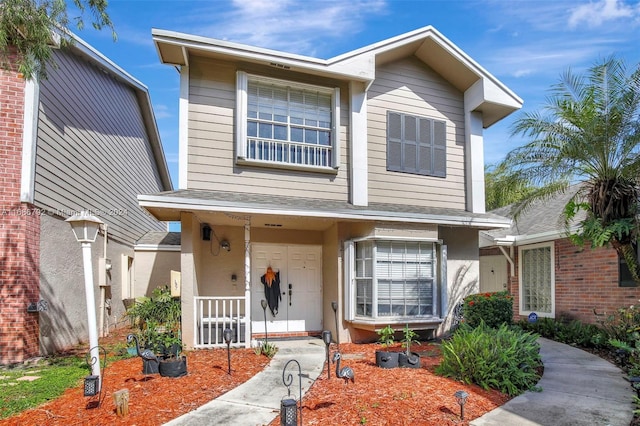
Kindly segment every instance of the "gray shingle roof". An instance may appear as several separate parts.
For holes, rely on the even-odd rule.
[[[139,245],[162,245],[181,246],[181,232],[176,232],[152,231],[148,232],[139,239],[136,244]]]
[[[504,225],[509,223],[509,219],[494,213],[473,213],[463,210],[447,208],[427,207],[385,203],[371,203],[367,206],[356,206],[344,201],[327,200],[312,198],[291,197],[284,195],[279,196],[231,192],[195,190],[178,190],[165,192],[139,198],[159,200],[178,203],[185,202],[207,206],[226,207],[231,211],[242,208],[251,209],[267,209],[273,211],[286,211],[314,213],[321,213],[326,216],[333,214],[336,218],[346,214],[356,216],[364,220],[370,217],[409,218],[426,222],[434,222],[450,220],[457,223],[466,223],[470,226],[481,227],[481,224],[486,224],[486,228],[495,228],[496,224]]]

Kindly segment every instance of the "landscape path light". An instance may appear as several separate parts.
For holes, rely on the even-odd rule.
[[[71,226],[77,241],[81,242],[85,283],[85,291],[87,310],[88,327],[90,355],[93,360],[99,360],[98,337],[95,302],[94,289],[93,271],[91,259],[91,244],[96,240],[102,221],[88,212],[83,211],[73,215],[66,220]],[[92,375],[97,376],[99,384],[101,375],[99,361],[91,365]],[[98,385],[98,391],[101,385]]]
[[[461,420],[464,420],[464,406],[469,395],[468,393],[463,390],[460,390],[455,392],[454,397],[455,397],[457,402],[460,406],[461,414]]]

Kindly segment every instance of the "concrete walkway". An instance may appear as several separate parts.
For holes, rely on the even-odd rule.
[[[621,370],[609,362],[582,350],[546,339],[540,338],[541,354],[545,369],[538,386],[542,388],[542,392],[527,392],[509,401],[504,405],[469,423],[473,426],[629,426],[633,416],[633,398],[635,393]],[[278,351],[267,368],[240,386],[195,410],[169,422],[167,426],[202,425],[256,426],[269,424],[279,413],[281,399],[287,395],[287,390],[283,383],[282,372],[284,365],[293,358],[301,364],[303,395],[323,371],[325,356],[325,346],[321,339],[311,339],[277,341]],[[292,394],[298,400],[298,379],[295,373]],[[297,373],[297,368],[287,372]]]
[[[222,426],[226,425],[243,426],[268,425],[279,413],[281,400],[287,396],[287,389],[283,382],[283,369],[288,361],[294,359],[298,361],[301,367],[303,396],[323,370],[326,357],[326,347],[321,339],[313,338],[306,339],[286,340],[275,341],[278,351],[267,367],[248,381],[195,410],[166,423],[167,426],[199,425],[197,426],[211,425]],[[293,362],[287,369],[287,373],[292,373],[294,379],[291,388],[292,396],[299,400],[299,383],[297,366]]]
[[[581,426],[586,425],[629,426],[633,416],[634,405],[633,400],[635,393],[621,370],[607,361],[599,357],[568,345],[541,338],[541,354],[544,366],[544,373],[538,385],[542,392],[527,392],[509,401],[502,406],[469,423],[474,426],[532,426],[537,425],[560,426]]]

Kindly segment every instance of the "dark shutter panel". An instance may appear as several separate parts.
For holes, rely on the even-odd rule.
[[[446,176],[446,123],[441,121],[433,121],[433,176],[444,177]]]
[[[399,171],[402,170],[402,117],[400,114],[389,112],[388,114],[387,127],[388,136],[387,149],[387,170]]]
[[[424,119],[419,119],[419,129],[418,162],[417,173],[426,175],[431,174],[432,166],[432,143],[431,120],[422,118]]]

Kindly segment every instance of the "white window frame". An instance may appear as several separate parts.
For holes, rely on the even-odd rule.
[[[518,268],[519,290],[519,314],[525,316],[534,313],[539,317],[555,318],[555,245],[553,241],[549,242],[520,246],[518,249]],[[525,305],[524,294],[524,285],[523,281],[524,277],[523,262],[523,251],[534,249],[548,247],[550,248],[550,276],[551,312],[544,312],[528,310],[523,309]]]
[[[364,238],[345,241],[344,253],[345,293],[345,319],[348,321],[368,323],[399,323],[408,321],[413,322],[417,321],[424,322],[441,321],[444,309],[442,304],[447,302],[443,294],[445,292],[443,283],[444,279],[441,275],[441,265],[443,253],[442,241],[431,239],[409,239],[387,238]],[[433,290],[432,299],[433,309],[432,314],[408,316],[399,316],[395,315],[383,316],[378,316],[378,287],[376,273],[376,244],[387,242],[418,243],[428,243],[433,244]],[[374,243],[373,255],[372,300],[372,316],[357,315],[356,284],[356,244],[365,242]]]
[[[236,153],[236,163],[249,165],[321,172],[336,173],[340,166],[340,120],[340,90],[337,86],[333,88],[300,83],[250,74],[243,71],[238,71],[236,77],[236,141],[235,145]],[[288,88],[311,90],[330,95],[332,111],[331,118],[331,166],[319,166],[267,160],[259,160],[246,157],[248,133],[247,127],[248,105],[248,86],[250,81],[253,81],[272,84]]]

